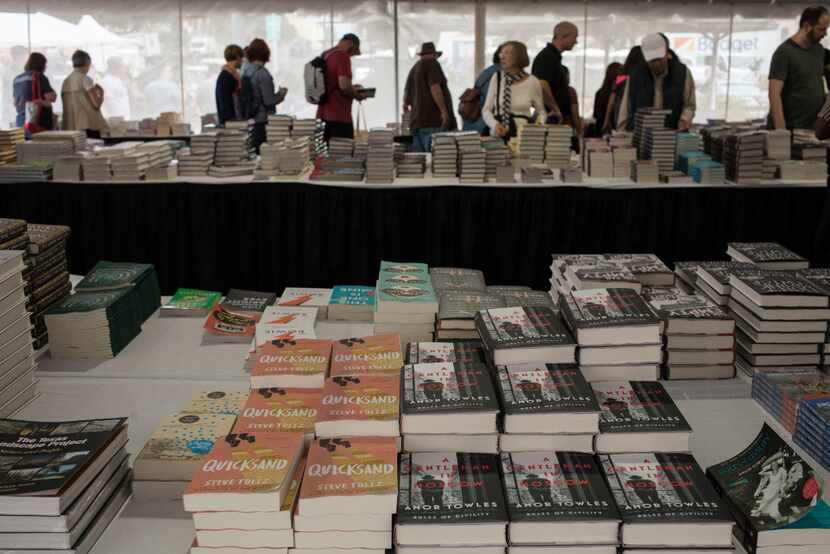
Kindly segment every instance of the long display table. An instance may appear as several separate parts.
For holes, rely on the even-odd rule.
[[[551,252],[654,252],[667,262],[724,258],[727,241],[778,240],[821,266],[830,263],[830,196],[825,185],[707,186],[647,186],[621,182],[590,181],[580,185],[443,185],[434,179],[388,186],[313,184],[302,182],[252,182],[247,180],[151,183],[26,183],[1,185],[0,217],[15,217],[37,222],[70,225],[73,234],[69,249],[72,273],[86,273],[99,259],[154,262],[165,294],[183,285],[224,291],[232,287],[279,292],[284,286],[330,286],[334,284],[372,284],[376,279],[379,259],[422,261],[434,266],[480,267],[492,284],[524,284],[547,290]]]

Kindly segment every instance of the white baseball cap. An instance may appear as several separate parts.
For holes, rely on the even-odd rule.
[[[644,57],[647,62],[665,57],[667,53],[666,43],[663,37],[657,33],[645,35],[641,41],[641,47]]]

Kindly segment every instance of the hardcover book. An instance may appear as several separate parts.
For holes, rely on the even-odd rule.
[[[743,268],[731,272],[730,279],[730,285],[759,306],[806,307],[818,307],[822,308],[828,306],[828,292],[795,273],[787,271],[766,270],[758,268]]]
[[[315,425],[316,434],[319,438],[350,436],[399,436],[400,398],[400,377],[396,375],[362,375],[333,377],[327,380],[322,393],[320,408]]]
[[[301,339],[285,341],[279,340],[270,342],[263,346],[257,354],[251,372],[251,388],[283,387],[322,388],[328,370],[332,349],[332,341],[319,339]]]
[[[512,308],[499,308],[480,311],[476,316],[476,327],[488,352],[494,357],[496,364],[538,361],[534,358],[522,360],[511,360],[508,351],[501,355],[502,351],[514,349],[542,348],[548,361],[559,361],[549,356],[555,352],[560,354],[554,358],[567,358],[564,362],[572,362],[575,349],[575,343],[559,315],[549,308],[543,307],[516,307]],[[554,352],[547,352],[552,348]]]
[[[272,305],[276,299],[276,294],[256,291],[237,289],[231,289],[222,301],[222,306],[228,310],[234,312],[239,312],[249,314],[262,314],[268,306]]]
[[[606,258],[610,261],[620,265],[632,272],[642,285],[655,286],[670,286],[674,284],[674,274],[662,261],[659,257],[653,254],[606,254]]]
[[[271,387],[252,390],[248,399],[237,419],[232,432],[238,434],[255,434],[285,432],[301,432],[308,438],[313,438],[316,420],[320,406],[321,394],[320,389],[288,388]]]
[[[486,363],[486,356],[482,343],[477,340],[459,340],[443,342],[409,342],[407,349],[406,364],[430,363],[444,363],[473,364]]]
[[[424,363],[404,366],[403,374],[403,397],[401,409],[404,416],[421,414],[463,412],[477,412],[498,413],[499,406],[487,367],[482,365],[464,367],[450,363]],[[447,424],[452,426],[452,420],[448,420]]]
[[[760,267],[768,269],[780,269],[784,270],[805,269],[809,267],[809,261],[780,244],[772,242],[742,243],[741,242],[728,243],[727,253],[733,260],[752,263]]]
[[[69,238],[71,231],[70,227],[59,225],[33,224],[28,223],[26,230],[30,240],[29,247],[29,253],[35,255],[39,254],[58,244],[64,243]]]
[[[623,288],[628,288],[639,291],[642,285],[629,269],[619,264],[608,261],[591,262],[571,264],[567,265],[564,272],[564,277],[578,289],[588,289],[608,287]]]
[[[433,287],[438,291],[452,290],[485,291],[486,285],[483,272],[479,270],[462,268],[434,267],[429,270],[430,275]]]
[[[396,334],[387,334],[356,338],[343,339],[334,343],[332,351],[331,377],[340,376],[376,374],[398,375],[403,364],[400,335]]]
[[[702,295],[696,294],[686,294],[676,288],[658,288],[644,287],[643,296],[657,315],[663,319],[664,325],[664,332],[682,334],[733,334],[735,326],[734,319],[727,314],[723,309]]]
[[[560,296],[560,306],[564,319],[575,335],[580,346],[623,344],[652,344],[660,342],[660,320],[639,293],[629,289],[612,289],[577,290]]]
[[[440,329],[474,329],[473,319],[478,311],[503,307],[505,303],[502,297],[478,291],[460,290],[448,290],[440,293],[439,300],[438,324]]]
[[[541,306],[548,307],[554,310],[558,309],[549,292],[533,290],[503,290],[499,292],[492,290],[495,287],[488,287],[488,293],[500,295],[504,300],[504,307],[531,306]]]

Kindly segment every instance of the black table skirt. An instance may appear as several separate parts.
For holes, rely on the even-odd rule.
[[[284,286],[331,286],[337,284],[374,284],[381,259],[425,262],[432,266],[457,266],[481,268],[490,284],[524,284],[547,291],[551,253],[584,252],[654,252],[665,261],[724,259],[727,241],[779,241],[812,260],[814,266],[830,265],[830,201],[827,188],[662,188],[613,190],[587,187],[509,188],[452,186],[408,189],[368,189],[329,187],[296,183],[202,184],[92,184],[29,183],[0,185],[0,217],[15,217],[34,222],[70,225],[73,233],[69,248],[72,273],[83,274],[99,260],[151,262],[156,265],[164,294],[183,286],[225,291],[231,287],[280,292]]]

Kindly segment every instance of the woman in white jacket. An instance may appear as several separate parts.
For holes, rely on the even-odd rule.
[[[534,115],[536,121],[544,122],[547,116],[540,82],[536,77],[527,73],[525,69],[530,63],[526,45],[517,41],[509,41],[503,45],[501,52],[501,70],[492,76],[482,115],[491,131],[491,135],[507,139],[516,129],[515,125],[511,126],[511,122],[516,116],[530,120]]]

